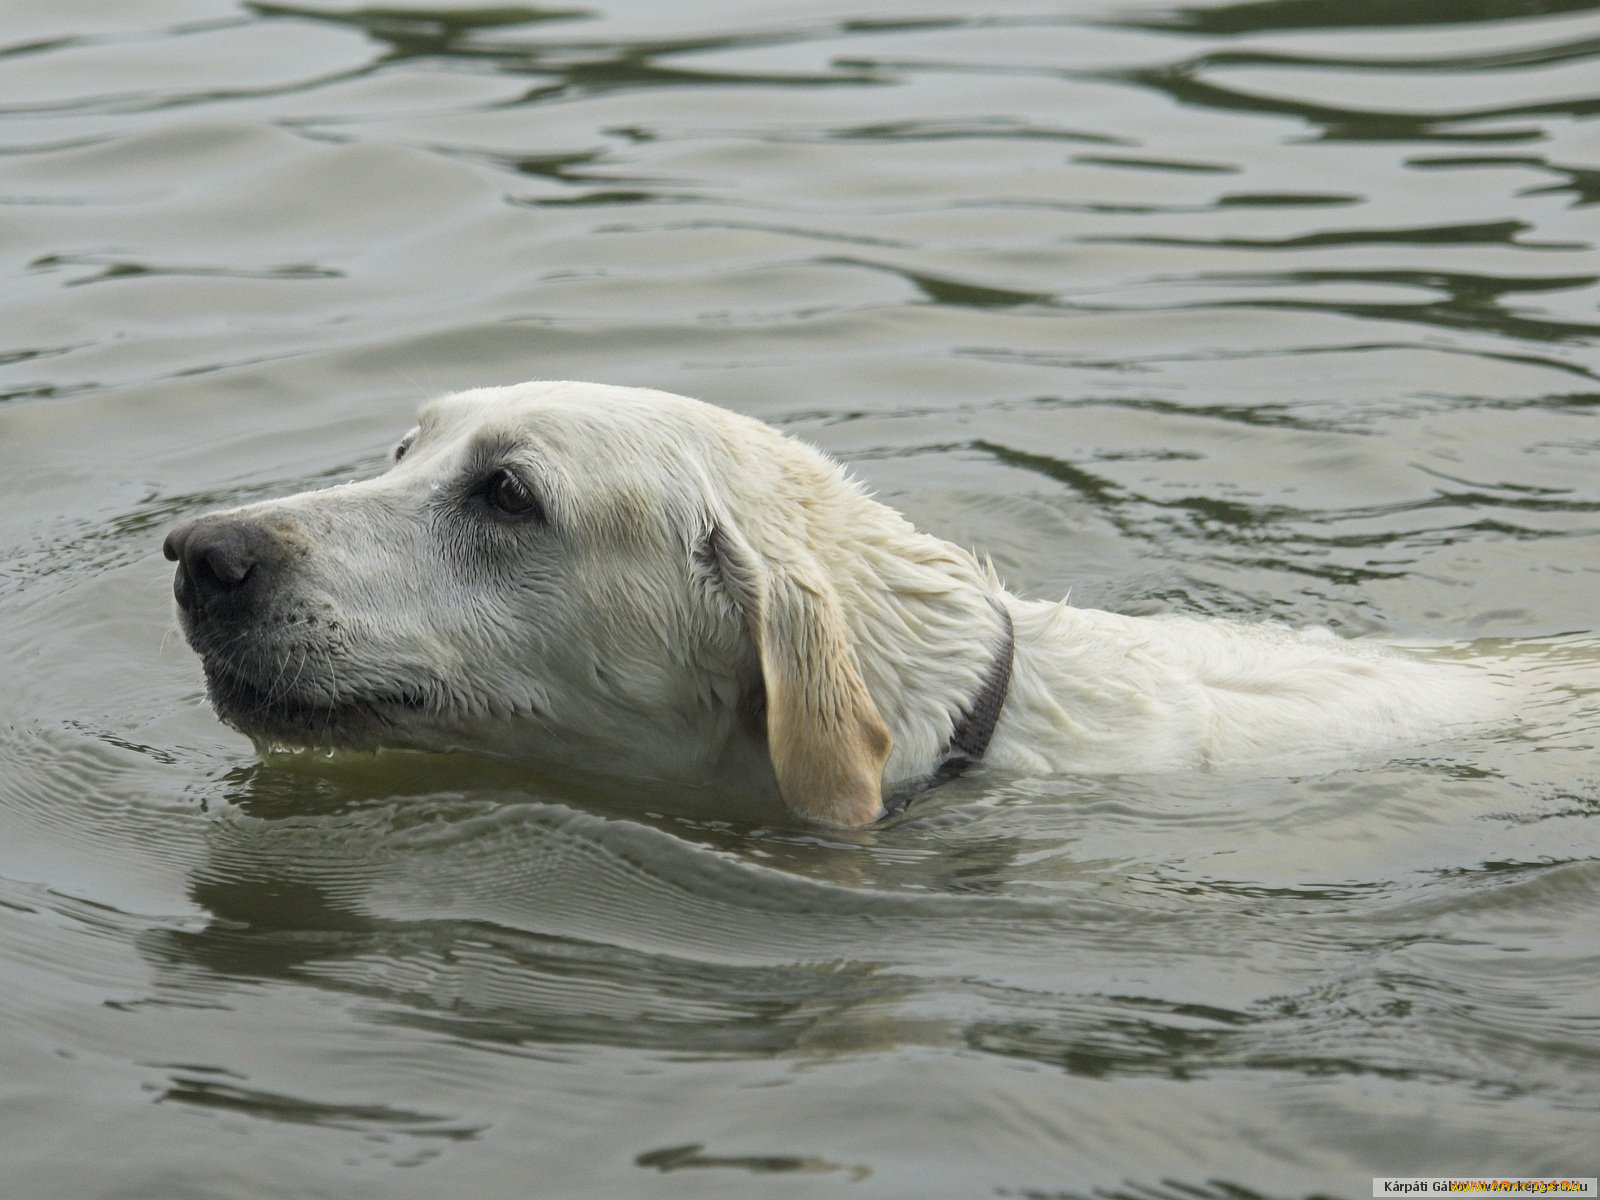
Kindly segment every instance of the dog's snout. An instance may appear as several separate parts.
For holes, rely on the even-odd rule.
[[[162,550],[166,558],[178,564],[174,580],[174,595],[181,608],[189,614],[241,601],[258,588],[270,550],[270,534],[254,523],[221,517],[203,517],[174,529],[165,539]]]

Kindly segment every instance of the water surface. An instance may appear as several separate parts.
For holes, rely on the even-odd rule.
[[[0,755],[0,1193],[22,1197],[853,1196],[1132,1197],[1364,1196],[1375,1174],[1593,1173],[1600,1120],[1600,759],[1600,532],[1599,4],[1579,1],[940,4],[939,0],[587,3],[545,8],[146,0],[91,7],[10,3],[0,30]],[[664,386],[758,416],[827,448],[924,527],[988,552],[1017,591],[1131,611],[1256,616],[1516,656],[1542,689],[1515,725],[1384,761],[1289,776],[1012,777],[981,773],[927,797],[891,828],[846,836],[802,828],[778,811],[683,811],[638,794],[578,796],[465,757],[261,761],[204,706],[198,666],[174,628],[162,533],[189,514],[377,471],[419,401],[436,392],[541,376]]]

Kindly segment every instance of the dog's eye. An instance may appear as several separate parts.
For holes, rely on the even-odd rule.
[[[494,509],[509,516],[531,517],[540,515],[540,508],[537,500],[530,489],[510,470],[502,469],[493,473],[487,481],[482,494],[486,502]]]
[[[404,457],[411,446],[413,440],[413,436],[409,435],[395,447],[392,457],[394,462],[397,463]]]

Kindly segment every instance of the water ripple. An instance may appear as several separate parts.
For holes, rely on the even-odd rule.
[[[0,1190],[19,1195],[384,1195],[499,1194],[533,1162],[551,1195],[847,1182],[865,1194],[1206,1196],[1340,1194],[1376,1169],[1569,1170],[1592,1146],[1600,651],[1595,640],[1597,296],[1594,0],[1406,5],[1287,0],[1166,7],[1122,0],[1077,15],[1045,0],[967,14],[890,0],[865,17],[847,2],[437,7],[273,3],[11,8],[1,47],[0,476],[14,501],[0,510],[0,964],[11,1021],[0,1041],[0,1098],[14,1127]],[[162,529],[194,512],[371,472],[427,394],[533,376],[610,379],[696,393],[816,441],[923,526],[990,553],[1018,590],[1145,613],[1184,608],[1452,645],[1530,683],[1517,726],[1418,749],[1409,759],[1273,777],[967,778],[929,795],[891,826],[846,836],[657,792],[592,795],[455,755],[256,759],[205,707],[198,668],[173,628]]]

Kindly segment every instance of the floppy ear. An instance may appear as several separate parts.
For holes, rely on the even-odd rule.
[[[800,546],[786,545],[784,560],[760,556],[728,525],[712,525],[699,555],[713,570],[726,595],[741,614],[756,644],[765,689],[766,735],[771,759],[784,802],[796,813],[816,822],[853,828],[868,825],[882,814],[882,773],[892,746],[890,734],[863,682],[852,651],[839,597],[819,562]]]

